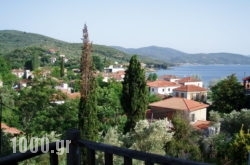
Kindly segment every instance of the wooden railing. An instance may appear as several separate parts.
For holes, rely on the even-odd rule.
[[[72,141],[71,142],[68,147],[67,160],[67,165],[80,165],[80,159],[81,155],[80,148],[86,148],[88,153],[88,165],[96,165],[96,152],[104,152],[104,165],[113,165],[114,163],[113,159],[114,155],[118,156],[123,157],[124,165],[132,165],[134,160],[141,160],[147,165],[161,164],[164,165],[209,165],[206,163],[196,162],[187,160],[179,159],[167,156],[163,156],[155,154],[143,152],[138,151],[105,144],[101,143],[98,143],[86,140],[80,140],[80,133],[77,129],[67,130],[66,139],[59,147],[65,146],[66,140]],[[41,145],[36,153],[29,151],[22,153],[16,153],[0,158],[0,165],[16,165],[20,162],[34,157],[43,154]],[[59,164],[58,160],[58,156],[55,151],[58,149],[58,144],[57,142],[49,143],[50,163],[52,165],[57,165]]]

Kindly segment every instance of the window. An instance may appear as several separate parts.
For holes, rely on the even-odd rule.
[[[181,97],[184,98],[184,93],[181,93]]]
[[[162,92],[164,92],[164,89],[162,89]]]
[[[179,97],[179,93],[177,91],[175,95],[177,96],[175,97]]]
[[[191,114],[191,121],[194,122],[195,120],[195,114]]]

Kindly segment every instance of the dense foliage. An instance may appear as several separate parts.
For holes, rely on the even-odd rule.
[[[238,82],[237,78],[234,74],[227,77],[227,78],[220,81],[215,85],[211,87],[212,95],[211,94],[212,100],[212,104],[210,108],[210,109],[223,113],[229,113],[233,111],[234,110],[239,111],[243,108],[246,108],[246,102],[245,98],[244,88],[240,82]]]
[[[199,141],[199,137],[197,133],[189,123],[189,121],[185,115],[180,113],[178,113],[173,117],[172,122],[174,128],[174,132],[175,132],[171,141],[167,142],[165,146],[165,150],[166,154],[171,156],[185,159],[196,160],[202,160],[202,157],[200,147],[198,141]]]
[[[11,68],[10,63],[8,63],[5,59],[0,56],[0,81],[4,82],[3,83],[3,85],[12,86],[15,82],[17,80],[16,76],[11,73]]]

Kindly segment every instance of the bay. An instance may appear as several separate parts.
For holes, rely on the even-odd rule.
[[[174,75],[180,77],[194,76],[198,76],[203,82],[204,83],[204,87],[208,87],[210,83],[218,81],[225,78],[231,74],[235,74],[238,79],[240,83],[244,77],[250,76],[250,65],[222,65],[218,64],[210,65],[198,65],[184,64],[186,65],[174,66],[176,67],[171,67],[165,70],[160,69],[155,72],[158,76],[158,77],[164,75]]]

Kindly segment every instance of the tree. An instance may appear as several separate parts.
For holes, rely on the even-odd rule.
[[[158,80],[157,79],[157,74],[155,73],[150,73],[148,76],[147,80],[152,81]]]
[[[175,132],[171,141],[167,142],[165,146],[165,150],[166,154],[174,157],[188,159],[197,160],[201,160],[201,152],[198,143],[198,137],[196,133],[193,129],[191,125],[189,124],[189,120],[187,116],[185,114],[177,113],[176,113],[172,119],[172,123],[174,127],[174,132]]]
[[[215,85],[211,88],[212,93],[211,98],[212,96],[212,104],[211,109],[222,113],[229,113],[234,110],[239,111],[243,108],[245,108],[245,97],[243,84],[242,86],[241,83],[237,81],[237,77],[233,74],[229,76],[227,76],[227,78],[220,81]]]
[[[164,149],[164,145],[172,139],[174,132],[170,129],[171,123],[166,119],[158,120],[153,122],[149,122],[149,121],[145,119],[137,122],[133,132],[131,132],[129,138],[132,143],[131,149],[139,150],[140,151],[147,152],[164,155],[165,154]]]
[[[241,128],[244,131],[248,131],[248,130],[250,127],[250,110],[244,109],[240,110],[242,111],[233,111],[230,113],[226,113],[222,114],[223,121],[222,119],[221,124],[221,131],[226,133],[232,136],[233,135],[239,131]],[[244,125],[243,129],[242,127],[242,125]]]
[[[93,67],[91,53],[92,45],[89,41],[88,32],[86,24],[85,25],[83,31],[83,43],[80,68],[81,72],[80,92],[81,96],[80,95],[79,110],[78,114],[79,120],[79,128],[81,132],[81,136],[84,140],[85,139],[96,141],[98,136],[98,129],[97,108],[97,102],[96,93],[97,83],[93,74]]]
[[[137,59],[137,55],[135,55],[131,57],[128,68],[125,72],[125,75],[124,80],[122,84],[123,86],[121,99],[121,103],[124,111],[127,117],[127,121],[124,128],[124,133],[128,132],[135,127],[136,123],[137,122],[145,118],[145,113],[147,108],[148,100],[148,91],[146,85],[145,71],[141,68],[141,64],[140,63]]]
[[[103,71],[104,67],[104,63],[99,56],[93,56],[93,61],[95,68],[96,69],[100,71]]]
[[[32,55],[31,63],[32,67],[31,70],[35,71],[33,70],[35,70],[40,66],[39,61],[38,55],[36,53]]]
[[[16,96],[15,103],[18,108],[18,109],[15,114],[19,117],[19,121],[20,125],[17,127],[20,128],[28,135],[32,134],[36,134],[42,131],[48,132],[53,130],[54,131],[55,130],[50,128],[56,128],[58,123],[61,123],[57,121],[64,120],[59,117],[65,118],[63,117],[66,112],[61,113],[62,109],[57,109],[56,106],[51,105],[51,102],[52,96],[56,96],[65,99],[65,98],[64,94],[57,90],[53,88],[50,81],[48,79],[44,80],[41,80],[33,79],[32,86],[31,88],[24,88],[19,91],[19,95]],[[48,127],[49,123],[51,123],[52,124]],[[52,116],[55,118],[50,118]]]
[[[247,133],[244,132],[242,128],[239,133],[235,135],[235,137],[233,139],[230,144],[230,148],[229,150],[230,154],[230,158],[233,162],[235,164],[242,165],[246,163],[247,162],[250,148],[250,134],[249,132]]]
[[[60,70],[60,77],[64,77],[64,69],[65,71],[64,66],[64,55],[59,56],[61,57]]]
[[[3,82],[4,85],[12,86],[13,84],[17,79],[17,77],[11,73],[11,68],[9,64],[4,58],[0,57],[0,78]]]
[[[97,94],[98,104],[98,118],[100,122],[101,120],[100,126],[100,130],[106,132],[110,127],[114,127],[115,126],[122,132],[126,118],[123,114],[123,111],[121,105],[120,100],[122,89],[122,84],[119,82],[113,81],[109,81],[106,85],[102,87],[98,86],[97,90],[98,96]]]

